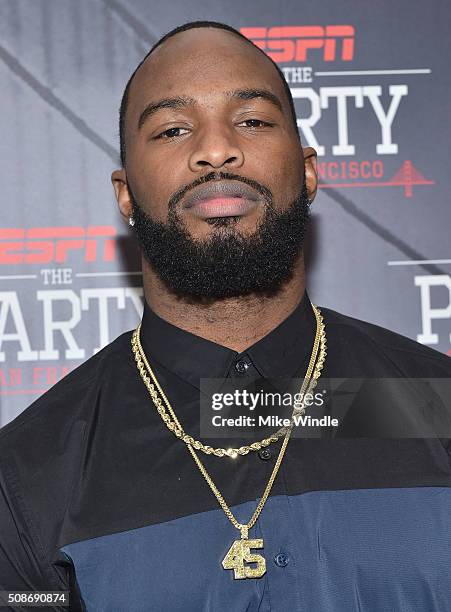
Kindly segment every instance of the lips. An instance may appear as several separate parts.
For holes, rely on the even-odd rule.
[[[191,211],[197,216],[205,218],[236,216],[243,215],[256,206],[256,201],[245,199],[238,197],[215,197],[217,198],[203,200],[195,204],[191,207]]]
[[[204,218],[235,216],[244,215],[257,205],[261,200],[260,196],[254,189],[247,185],[238,181],[226,180],[228,181],[213,181],[201,185],[189,192],[183,201],[183,207],[195,215]]]

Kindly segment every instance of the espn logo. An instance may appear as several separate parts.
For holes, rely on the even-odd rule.
[[[86,228],[75,226],[69,227],[41,227],[25,229],[21,228],[0,228],[0,264],[6,264],[35,263],[44,264],[52,262],[63,263],[67,261],[69,254],[73,251],[83,251],[85,262],[104,261],[113,261],[115,257],[115,248],[116,244],[115,237],[117,233],[116,228],[112,226],[90,226]]]
[[[331,62],[337,60],[337,47],[341,49],[340,57],[341,61],[351,61],[354,56],[354,47],[355,31],[352,25],[329,25],[327,26],[287,26],[264,28],[266,27],[250,27],[240,28],[240,32],[271,57],[277,63],[296,61],[301,62],[306,62],[312,49],[323,49],[323,61]],[[338,40],[342,44],[337,44]]]

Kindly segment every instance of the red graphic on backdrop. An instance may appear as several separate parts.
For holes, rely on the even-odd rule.
[[[26,229],[22,228],[0,228],[0,264],[43,263],[55,262],[62,263],[67,261],[70,253],[74,251],[83,251],[85,262],[106,261],[113,261],[115,257],[116,235],[118,230],[113,226],[90,226],[86,228],[77,226],[69,227],[39,227]],[[101,248],[97,247],[102,242]]]
[[[395,186],[404,186],[404,195],[407,197],[412,197],[413,191],[413,186],[420,185],[430,185],[434,184],[434,181],[428,180],[415,168],[410,160],[406,160],[398,171],[392,177],[389,184]]]
[[[410,160],[405,160],[399,170],[393,175],[391,179],[387,181],[355,182],[349,183],[345,182],[337,183],[320,183],[319,187],[324,189],[331,188],[366,187],[393,187],[400,186],[404,187],[404,195],[409,198],[413,196],[413,187],[421,185],[434,185],[435,181],[426,179],[415,167]]]
[[[345,61],[352,61],[354,56],[355,28],[350,25],[329,25],[325,26],[300,26],[248,27],[241,28],[240,32],[271,57],[275,62],[306,62],[312,50],[322,49],[324,62],[332,62],[338,59]],[[341,54],[337,49],[341,47]]]
[[[70,368],[64,364],[57,366],[48,366],[44,367],[36,366],[27,371],[22,368],[10,368],[6,370],[0,369],[0,396],[33,395],[41,395],[70,372]],[[35,386],[32,388],[21,388],[25,378],[30,379],[29,383]]]

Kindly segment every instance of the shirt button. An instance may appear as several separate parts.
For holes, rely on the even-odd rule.
[[[245,373],[250,366],[250,364],[246,361],[243,359],[238,361],[237,361],[235,365],[235,369],[240,373]]]
[[[283,568],[287,566],[289,562],[289,557],[286,553],[280,552],[274,556],[274,561],[277,566]]]
[[[266,461],[270,460],[272,456],[272,455],[271,451],[267,448],[263,448],[258,451],[258,455],[261,460]]]

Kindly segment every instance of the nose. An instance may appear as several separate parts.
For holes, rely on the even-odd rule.
[[[225,126],[220,129],[217,124],[208,127],[204,127],[195,140],[193,149],[190,155],[189,164],[191,171],[198,172],[203,170],[207,167],[218,169],[223,167],[230,168],[240,168],[244,162],[244,154],[232,130]]]

